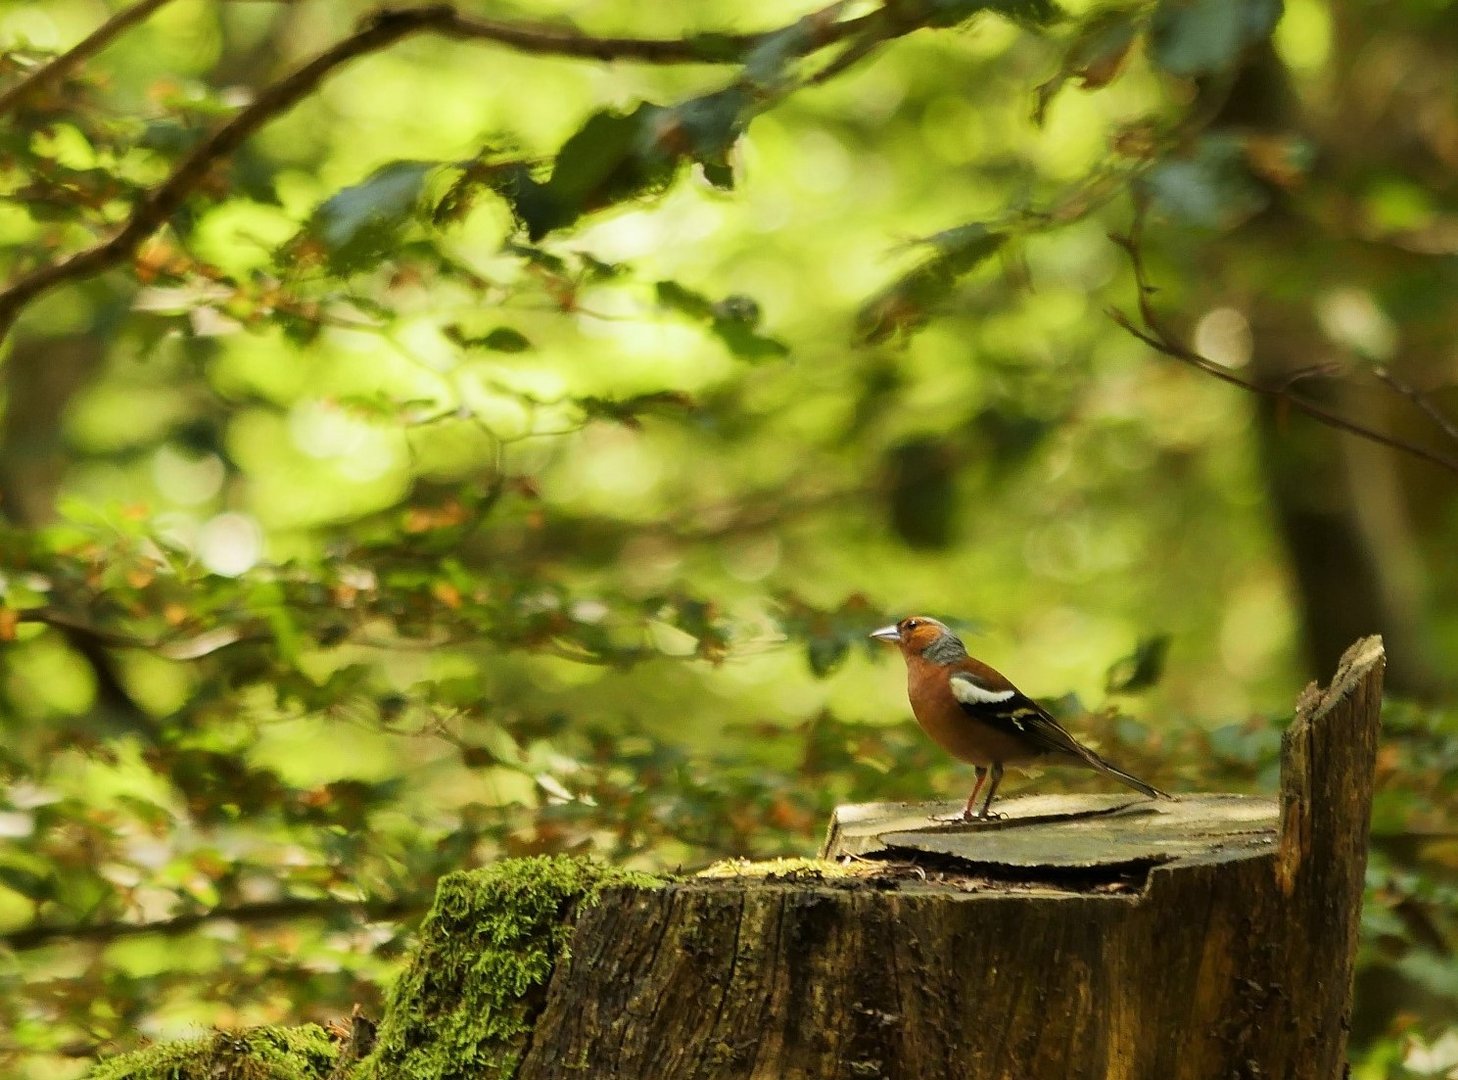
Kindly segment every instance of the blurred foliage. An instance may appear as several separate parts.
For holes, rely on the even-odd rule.
[[[1400,687],[1425,700],[1391,705],[1383,748],[1352,1048],[1358,1077],[1440,1075],[1458,1063],[1458,840],[1453,833],[1458,737],[1452,674],[1410,679],[1397,664],[1458,649],[1455,479],[1348,443],[1322,448],[1307,423],[1147,351],[1105,316],[1134,297],[1117,233],[1141,204],[1158,301],[1219,364],[1257,366],[1270,343],[1300,343],[1283,385],[1321,385],[1367,421],[1449,439],[1454,397],[1455,14],[1441,1],[1175,0],[1100,8],[1035,0],[900,0],[787,17],[779,5],[554,0],[526,30],[541,43],[626,34],[682,43],[685,65],[554,57],[429,31],[352,59],[216,162],[118,258],[21,304],[0,367],[0,1072],[26,1080],[76,1076],[94,1054],[215,1025],[338,1019],[357,1002],[374,1014],[440,875],[506,855],[588,851],[637,869],[809,852],[836,802],[960,795],[967,780],[907,723],[901,672],[865,633],[915,609],[955,619],[970,643],[1132,770],[1165,787],[1272,791],[1282,726],[1324,621],[1309,603],[1311,583],[1349,599],[1362,631],[1387,632]],[[0,133],[0,280],[22,282],[115,235],[157,186],[308,59],[372,23],[365,3],[176,0],[76,67],[10,102]],[[0,95],[120,10],[98,0],[47,0],[0,9]],[[1356,583],[1288,527],[1352,528],[1387,572],[1371,595],[1412,599],[1367,621]],[[1414,391],[1402,399],[1371,379],[1377,364]],[[1096,787],[1093,777],[1058,774],[1036,783]]]

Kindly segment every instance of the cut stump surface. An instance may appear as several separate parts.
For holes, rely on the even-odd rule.
[[[1195,860],[1209,861],[1271,854],[1279,836],[1280,803],[1273,799],[1229,794],[1183,796],[1177,801],[1150,800],[1119,795],[1043,795],[1005,800],[997,804],[1003,818],[985,823],[931,821],[960,811],[962,803],[877,803],[843,806],[836,809],[821,855],[830,859],[847,856],[915,859],[919,855],[943,856],[977,867],[1084,870],[1115,870]]]

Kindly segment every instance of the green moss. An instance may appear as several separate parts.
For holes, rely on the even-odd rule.
[[[262,1027],[234,1032],[221,1031],[195,1039],[163,1043],[98,1063],[87,1075],[87,1080],[322,1080],[331,1073],[339,1048],[323,1029],[313,1024],[297,1027]]]
[[[355,1080],[461,1080],[512,1076],[540,1006],[554,965],[564,954],[571,927],[565,921],[570,906],[595,903],[604,888],[614,886],[652,887],[662,883],[646,876],[564,856],[509,860],[484,869],[453,873],[440,880],[434,905],[422,926],[419,944],[392,993],[373,1053],[354,1072]]]

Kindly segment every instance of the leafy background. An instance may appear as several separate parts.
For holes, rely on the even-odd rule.
[[[64,77],[0,102],[0,325],[9,330],[0,367],[0,1072],[25,1079],[77,1076],[95,1055],[203,1028],[374,1012],[440,873],[507,855],[568,850],[658,870],[810,850],[838,801],[959,796],[967,774],[931,750],[907,721],[899,664],[867,647],[866,630],[914,610],[954,619],[975,648],[1136,772],[1173,789],[1273,791],[1280,733],[1297,692],[1359,634],[1382,631],[1392,659],[1352,1045],[1356,1076],[1439,1076],[1458,1067],[1457,679],[1458,601],[1454,323],[1458,15],[1440,0],[1172,0],[1110,8],[1032,0],[914,0],[833,8],[800,23],[774,3],[543,2],[517,13],[473,3],[340,66],[152,212],[148,193],[312,56],[381,21],[362,3],[167,2]],[[121,10],[92,0],[49,0],[0,10],[0,95]],[[106,264],[20,298],[21,283],[123,229],[135,242]],[[1314,423],[1309,405],[1426,449],[1437,464]],[[576,48],[570,29],[667,41],[672,54]],[[1251,395],[1194,369],[1193,355],[1266,391]],[[1006,790],[1094,783],[1060,773]],[[526,49],[502,47],[500,26],[526,27]],[[1151,292],[1114,236],[1133,237]]]

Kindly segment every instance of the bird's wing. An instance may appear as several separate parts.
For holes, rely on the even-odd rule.
[[[1069,755],[1088,761],[1092,755],[1042,707],[1009,683],[970,672],[960,671],[950,675],[950,689],[966,715],[1032,744],[1042,752]]]

